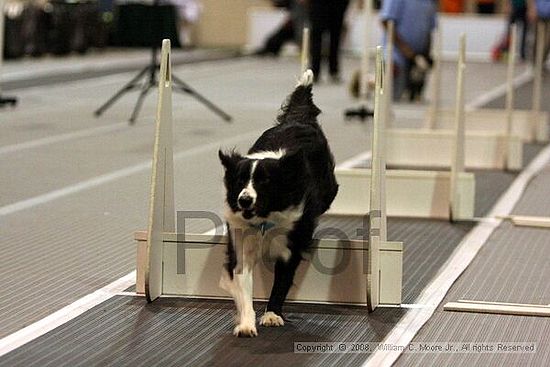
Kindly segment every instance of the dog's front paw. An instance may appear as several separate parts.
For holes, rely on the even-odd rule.
[[[264,313],[261,318],[260,320],[260,324],[267,327],[279,326],[283,326],[284,325],[284,321],[282,317],[278,315],[271,311],[267,311],[269,312]]]
[[[241,323],[234,328],[233,335],[240,337],[254,337],[258,335],[256,328],[257,327],[253,324]]]

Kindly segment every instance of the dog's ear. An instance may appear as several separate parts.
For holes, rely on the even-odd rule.
[[[219,150],[218,153],[219,158],[223,166],[224,166],[226,170],[234,170],[240,160],[245,159],[240,154],[233,150],[227,153],[225,153],[221,150]]]

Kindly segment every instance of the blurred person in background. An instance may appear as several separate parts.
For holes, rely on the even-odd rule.
[[[504,36],[492,50],[492,60],[496,62],[501,60],[503,56],[509,49],[511,33],[511,26],[514,24],[521,24],[521,31],[520,56],[522,61],[526,60],[526,51],[527,35],[529,23],[527,17],[527,4],[526,0],[509,0],[506,4],[506,12],[509,14],[508,19],[508,25]]]
[[[494,14],[495,12],[496,7],[495,0],[478,0],[477,3],[477,12],[480,14]]]
[[[528,29],[529,22],[527,16],[527,4],[526,0],[510,0],[508,4],[509,6],[509,25],[521,23],[521,37],[520,52],[520,56],[522,60],[526,60],[526,44]],[[510,34],[510,26],[508,32]]]
[[[394,22],[394,57],[393,100],[400,100],[406,91],[411,101],[420,99],[426,74],[432,63],[430,55],[431,41],[431,35],[437,21],[437,1],[433,0],[383,0],[380,18],[385,29],[390,20]],[[384,44],[386,44],[386,35],[384,35]]]
[[[543,35],[544,35],[545,46],[543,60],[543,64],[546,60],[550,49],[549,45],[550,43],[550,0],[527,0],[528,7],[527,12],[529,21],[535,24],[542,22],[544,29]],[[536,32],[536,39],[535,43],[539,42],[538,36],[538,32]],[[536,52],[536,47],[534,47],[534,52]]]
[[[179,38],[180,42],[183,47],[194,47],[193,36],[193,27],[199,19],[202,11],[202,3],[198,0],[168,0],[167,3],[173,4],[176,8],[178,13],[179,31]]]
[[[308,0],[311,29],[311,68],[314,74],[315,83],[320,80],[322,56],[323,56],[323,41],[325,35],[329,37],[329,41],[328,64],[331,81],[338,83],[341,81],[339,60],[340,55],[342,32],[344,24],[344,16],[350,0]]]
[[[304,25],[307,21],[307,11],[305,5],[306,0],[273,0],[273,6],[280,8],[285,8],[288,12],[288,14],[281,26],[266,39],[264,46],[255,52],[256,55],[265,56],[278,56],[284,44],[288,42],[293,42],[299,45],[301,44],[302,32]]]

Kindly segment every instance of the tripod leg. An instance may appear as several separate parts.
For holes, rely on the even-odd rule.
[[[108,100],[100,107],[94,112],[95,116],[99,116],[115,102],[125,93],[137,87],[136,83],[143,77],[144,74],[150,70],[150,66],[148,66],[143,69],[132,79],[118,91]]]
[[[145,97],[149,91],[153,86],[153,82],[148,82],[150,83],[145,83],[142,88],[135,106],[129,121],[132,126],[134,124],[137,117],[141,108]]]
[[[175,90],[189,94],[196,98],[200,102],[202,103],[219,116],[226,121],[231,121],[232,117],[197,92],[186,83],[180,79],[173,75],[172,74],[172,78],[174,82]]]

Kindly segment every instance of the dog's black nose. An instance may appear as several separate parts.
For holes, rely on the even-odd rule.
[[[239,206],[243,209],[248,209],[252,206],[253,202],[253,198],[247,195],[242,195],[244,196],[239,197],[238,202]]]

